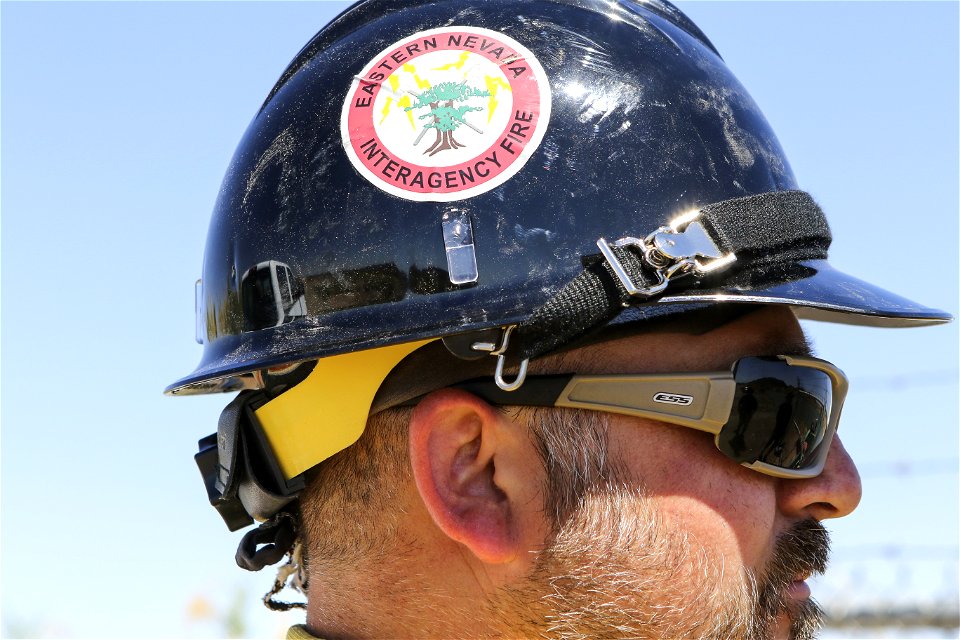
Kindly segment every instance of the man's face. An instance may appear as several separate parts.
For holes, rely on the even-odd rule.
[[[818,625],[818,613],[803,579],[825,567],[827,540],[819,520],[849,514],[859,502],[861,488],[856,469],[837,438],[834,442],[822,476],[813,479],[785,480],[760,474],[733,463],[715,448],[711,434],[631,417],[608,414],[608,474],[584,496],[577,510],[563,522],[556,523],[557,537],[538,558],[531,578],[519,589],[511,589],[497,607],[526,603],[518,613],[527,620],[542,620],[552,637],[721,637],[766,638],[809,637]],[[726,370],[741,356],[803,353],[807,346],[797,321],[787,309],[768,307],[701,335],[644,334],[601,344],[564,358],[564,366],[577,361],[577,373],[628,373]]]

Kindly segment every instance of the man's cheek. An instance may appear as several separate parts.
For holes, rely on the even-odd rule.
[[[689,537],[691,545],[708,549],[722,555],[725,561],[735,561],[740,562],[742,558],[735,530],[721,515],[699,499],[688,496],[672,496],[661,501],[657,501],[666,526]]]
[[[773,509],[742,509],[743,502],[738,499],[728,503],[712,504],[691,496],[674,495],[654,499],[667,527],[688,536],[692,547],[707,550],[708,561],[722,566],[731,577],[738,576],[743,568],[758,570],[768,558],[773,537]],[[738,571],[728,571],[734,567]]]

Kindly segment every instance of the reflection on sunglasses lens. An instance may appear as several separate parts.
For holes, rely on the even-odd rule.
[[[723,453],[740,463],[762,462],[785,469],[802,469],[815,465],[819,459],[819,449],[824,439],[829,421],[832,386],[829,374],[815,369],[793,366],[777,359],[750,358],[742,360],[735,371],[737,386],[730,418],[718,437],[718,446]]]

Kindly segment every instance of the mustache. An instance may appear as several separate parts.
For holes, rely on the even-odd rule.
[[[768,581],[785,586],[800,576],[811,574],[819,575],[824,573],[828,565],[830,543],[829,534],[822,524],[812,518],[797,523],[778,538],[773,557],[768,570]]]
[[[760,580],[759,605],[760,612],[771,617],[789,608],[789,603],[785,600],[784,592],[788,585],[799,578],[805,578],[808,574],[815,575],[823,574],[828,566],[830,541],[828,532],[817,520],[809,519],[797,523],[778,538],[772,558]]]

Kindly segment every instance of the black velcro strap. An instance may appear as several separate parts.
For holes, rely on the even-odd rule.
[[[734,253],[737,259],[728,269],[732,273],[761,264],[825,258],[831,241],[831,234],[824,215],[811,196],[803,191],[778,191],[724,201],[702,207],[698,219],[723,253]],[[582,336],[595,327],[604,325],[617,316],[632,300],[605,260],[589,259],[584,270],[516,328],[512,339],[514,352],[520,360],[538,357]],[[656,277],[649,269],[639,252],[629,248],[611,248],[635,285],[644,288],[656,282]],[[697,285],[697,277],[686,276],[669,285],[667,292],[673,293]],[[637,235],[642,238],[657,229],[637,229]],[[635,301],[640,302],[655,300],[654,296]]]
[[[737,257],[737,268],[775,262],[826,258],[831,241],[831,233],[824,214],[812,197],[806,192],[796,190],[774,192],[733,199],[705,206],[700,211],[699,220],[723,252],[733,252]]]
[[[629,299],[625,289],[613,273],[609,263],[602,259],[590,260],[582,272],[534,312],[528,320],[518,326],[513,338],[519,346],[518,353],[519,359],[531,358],[548,352],[560,346],[594,326],[605,324],[618,315]],[[638,286],[648,286],[655,281],[644,268],[642,259],[630,249],[611,247],[626,272]]]

